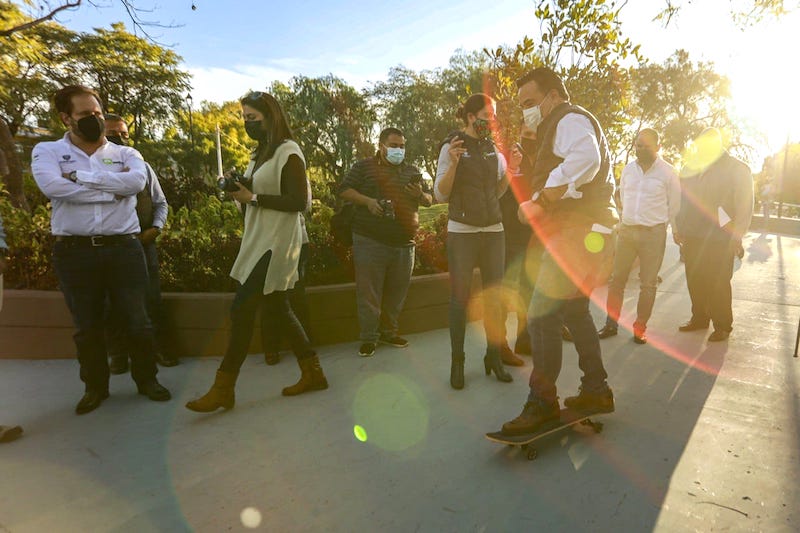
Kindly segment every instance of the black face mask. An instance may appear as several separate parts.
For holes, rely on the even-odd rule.
[[[127,143],[118,135],[107,135],[106,138],[108,141],[117,145],[127,145]]]
[[[268,133],[264,128],[262,120],[252,120],[250,121],[245,121],[244,124],[245,130],[247,135],[252,139],[260,142],[266,140]]]
[[[84,139],[89,142],[95,142],[100,139],[105,129],[105,120],[95,115],[90,116],[84,117],[76,122],[77,130],[75,133]]]
[[[656,155],[649,150],[645,149],[636,149],[635,151],[637,159],[639,162],[645,165],[649,165],[653,163],[656,159]]]

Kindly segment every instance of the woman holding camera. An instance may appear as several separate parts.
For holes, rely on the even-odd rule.
[[[199,412],[210,412],[222,407],[229,410],[235,403],[234,387],[240,368],[246,357],[258,308],[272,319],[280,322],[282,330],[286,331],[301,370],[301,380],[281,391],[286,397],[310,391],[326,389],[328,385],[317,356],[289,304],[286,292],[298,281],[298,263],[302,245],[301,214],[308,206],[309,184],[305,171],[304,157],[299,147],[292,139],[292,134],[285,115],[278,102],[270,94],[255,92],[247,95],[240,101],[247,135],[259,143],[244,176],[249,186],[236,182],[237,190],[229,193],[246,208],[242,243],[230,275],[239,282],[231,311],[231,333],[227,351],[217,372],[215,381],[207,394],[186,404],[187,409]]]
[[[451,346],[451,365],[450,384],[455,389],[462,389],[464,385],[464,342],[467,311],[474,267],[480,268],[483,289],[484,323],[487,345],[484,366],[487,376],[493,371],[500,382],[512,382],[512,377],[503,367],[501,348],[505,343],[505,321],[501,295],[504,266],[505,243],[499,198],[507,187],[506,162],[495,146],[492,137],[492,123],[496,120],[494,100],[486,95],[478,93],[469,97],[456,113],[464,125],[463,129],[451,135],[441,147],[434,190],[439,202],[448,202],[448,229],[447,246],[451,294],[449,314]],[[518,364],[509,359],[508,364]]]

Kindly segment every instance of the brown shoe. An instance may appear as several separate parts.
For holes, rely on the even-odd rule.
[[[186,405],[187,409],[197,412],[211,412],[216,410],[221,407],[227,410],[233,408],[235,404],[235,384],[239,373],[231,373],[218,370],[216,374],[215,380],[209,391],[203,396],[195,400],[189,401]]]
[[[314,356],[297,360],[301,370],[301,377],[297,383],[282,390],[283,396],[292,396],[315,390],[323,390],[328,388],[328,383],[321,367],[318,357]]]
[[[550,403],[539,401],[528,401],[524,406],[521,414],[512,420],[502,425],[502,433],[506,435],[518,435],[534,433],[540,429],[545,424],[551,421],[558,420],[560,416],[560,409],[557,401]]]
[[[501,359],[504,364],[510,366],[524,366],[524,361],[520,358],[515,355],[508,346],[501,347]]]
[[[581,388],[578,395],[565,398],[564,403],[566,408],[583,413],[610,413],[615,411],[614,397],[611,389],[609,388],[604,392],[599,394],[586,392]]]

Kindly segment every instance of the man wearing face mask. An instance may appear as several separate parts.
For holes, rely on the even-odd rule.
[[[136,210],[141,229],[138,237],[142,244],[147,262],[148,276],[147,307],[156,340],[156,358],[159,364],[166,367],[176,366],[179,362],[176,356],[162,352],[161,346],[163,319],[161,315],[161,297],[158,254],[156,244],[156,240],[166,222],[168,211],[168,205],[156,173],[149,164],[145,163],[147,172],[147,181],[145,187],[137,196]],[[106,338],[111,374],[121,374],[127,372],[129,356],[122,328],[112,320]],[[105,113],[106,140],[118,145],[127,146],[129,139],[128,125],[120,115]]]
[[[545,247],[528,312],[533,359],[529,394],[521,414],[503,425],[502,431],[508,435],[531,433],[561,416],[556,384],[562,365],[562,327],[566,324],[572,336],[583,374],[579,395],[564,399],[565,407],[582,412],[614,412],[614,396],[606,381],[598,336],[589,309],[589,295],[611,263],[613,244],[610,237],[617,220],[612,198],[614,188],[608,146],[603,131],[596,118],[586,110],[569,102],[569,94],[561,78],[551,69],[542,66],[517,79],[518,95],[526,125],[536,133],[538,147],[529,178],[535,189],[531,199],[520,204],[520,218],[531,224]]]
[[[80,376],[85,385],[85,394],[76,406],[76,414],[85,414],[97,408],[109,395],[109,369],[104,338],[104,315],[107,296],[121,317],[132,345],[131,372],[139,393],[155,401],[170,400],[170,392],[158,383],[152,329],[146,310],[147,270],[142,244],[137,237],[140,227],[136,212],[136,195],[145,187],[147,171],[141,156],[135,149],[108,142],[104,136],[105,124],[99,95],[85,86],[72,85],[55,92],[54,103],[62,123],[70,129],[61,140],[36,144],[32,153],[32,173],[38,186],[52,203],[51,228],[55,238],[53,254],[54,268],[77,330],[74,336],[80,365]]]
[[[431,206],[432,196],[423,190],[420,171],[405,162],[405,137],[398,128],[386,128],[380,133],[378,150],[374,156],[356,163],[350,170],[339,187],[340,198],[356,206],[353,222],[353,251],[361,345],[358,354],[363,357],[373,356],[378,342],[397,347],[407,347],[408,341],[398,335],[398,320],[407,292],[414,264],[414,238],[419,226],[418,210],[420,205]]]
[[[600,340],[616,335],[625,286],[634,261],[638,256],[640,263],[640,287],[636,319],[633,325],[633,340],[638,344],[646,343],[646,326],[654,305],[658,274],[664,257],[667,223],[675,228],[675,219],[680,206],[680,183],[674,168],[659,156],[659,135],[655,130],[647,128],[639,131],[634,144],[637,159],[626,165],[622,172],[619,185],[622,218],[617,237],[613,271],[608,290],[606,325],[598,332]]]

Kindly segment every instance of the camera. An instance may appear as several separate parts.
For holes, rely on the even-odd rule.
[[[383,213],[383,217],[391,219],[395,219],[395,213],[394,206],[392,200],[388,199],[379,199],[378,202],[381,208]]]
[[[417,173],[413,175],[412,175],[409,181],[412,184],[420,184],[422,180],[422,175],[421,173]]]
[[[237,183],[240,183],[247,188],[252,190],[252,178],[246,178],[240,173],[232,169],[228,174],[229,175],[218,178],[217,183],[217,187],[224,192],[234,192],[239,190]]]

